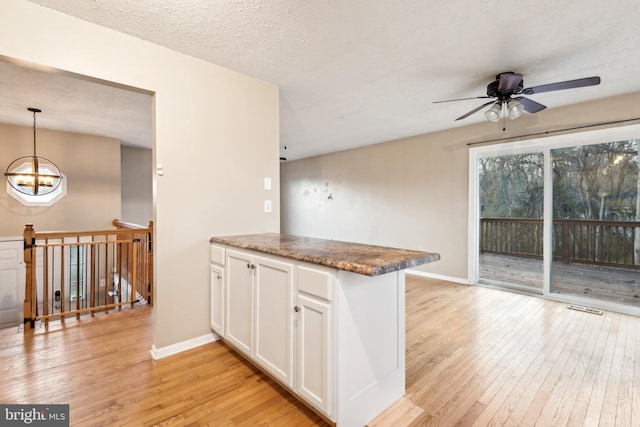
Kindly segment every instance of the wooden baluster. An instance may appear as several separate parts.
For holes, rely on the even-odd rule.
[[[49,239],[45,238],[44,243],[45,244],[43,258],[43,267],[44,271],[43,286],[43,311],[45,327],[48,327],[49,320],[47,316],[48,316],[49,312],[49,301],[48,297],[49,283],[49,253],[48,240]]]
[[[122,247],[122,243],[117,243],[117,259],[118,257],[117,264],[118,286],[117,295],[118,299],[118,303],[122,303]],[[118,304],[118,311],[120,311],[122,306]]]
[[[78,312],[75,319],[80,320],[80,315],[79,310],[81,309],[80,280],[80,262],[81,258],[80,249],[80,244],[79,246],[80,239],[78,236],[76,240],[78,244],[75,246],[76,250],[76,309]]]
[[[60,290],[61,294],[60,309],[61,313],[64,313],[66,309],[65,304],[66,299],[65,292],[65,287],[66,289],[65,282],[65,246],[61,246],[61,273]],[[61,323],[65,323],[65,316],[61,316]],[[64,238],[62,238],[60,242],[64,243]]]
[[[95,245],[92,243],[90,252],[91,256],[91,267],[90,294],[89,298],[90,303],[90,307],[95,307],[95,287],[96,283],[95,278]],[[93,317],[96,313],[91,309],[91,316]],[[93,243],[95,240],[95,236],[90,237]],[[86,263],[86,256],[85,261]]]
[[[138,247],[140,244],[140,238],[136,238],[132,240],[132,256],[131,265],[133,270],[131,276],[134,283],[129,282],[131,293],[130,297],[131,307],[132,308],[134,307],[136,292],[137,270],[137,263]]]

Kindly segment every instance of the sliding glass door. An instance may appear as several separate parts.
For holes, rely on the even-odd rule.
[[[638,199],[639,181],[638,154],[639,140],[624,140],[598,144],[575,146],[551,149],[553,198],[553,251],[551,292],[600,299],[618,303],[636,305],[640,304],[640,224]]]
[[[511,153],[482,157],[478,158],[479,203],[480,207],[479,232],[479,280],[485,283],[503,286],[520,287],[533,292],[542,293],[543,283],[543,247],[542,240],[543,220],[543,152]]]
[[[488,147],[471,148],[470,153],[470,227],[471,231],[470,282],[515,289],[574,303],[609,307],[640,314],[640,185],[639,174],[640,126],[630,126],[622,129],[604,130]]]

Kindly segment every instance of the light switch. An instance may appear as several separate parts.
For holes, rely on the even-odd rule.
[[[269,177],[264,177],[264,190],[270,190],[272,189],[272,185],[271,178]]]
[[[271,211],[272,213],[272,201],[270,200],[265,200],[264,203],[264,212],[270,213]]]

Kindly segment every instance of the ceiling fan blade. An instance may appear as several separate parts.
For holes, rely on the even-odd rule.
[[[521,93],[529,95],[538,93],[562,90],[596,85],[600,84],[600,77],[596,76],[592,77],[560,82],[549,84],[531,87],[523,89]]]
[[[478,107],[459,117],[454,120],[456,121],[461,120],[466,118],[480,110],[488,105],[493,104],[495,101],[492,100]]]
[[[463,98],[446,100],[436,101],[431,102],[434,103],[442,103],[458,101],[465,100],[478,99],[491,98],[493,97],[487,96],[476,96],[478,97]]]
[[[498,91],[502,93],[512,93],[518,86],[521,81],[523,76],[521,74],[509,73],[501,73],[498,87]]]
[[[547,107],[544,105],[524,97],[514,97],[516,98],[512,98],[517,101],[523,105],[525,111],[532,114],[541,111]]]

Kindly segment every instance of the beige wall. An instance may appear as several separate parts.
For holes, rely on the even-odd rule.
[[[121,174],[122,184],[121,195],[122,211],[120,220],[146,226],[153,217],[153,194],[152,183],[153,179],[152,158],[152,150],[137,147],[121,146]]]
[[[154,176],[155,194],[154,219],[156,227],[155,258],[154,345],[161,348],[209,334],[208,240],[211,235],[279,231],[278,87],[141,40],[94,25],[22,0],[3,0],[0,4],[0,55],[150,91],[154,96],[154,138],[153,161],[163,165],[164,177]],[[264,192],[262,185],[264,176],[271,176],[275,185],[269,196],[274,205],[273,213],[263,213]]]
[[[0,190],[0,237],[13,236],[21,236],[26,223],[32,223],[37,231],[79,230],[103,229],[111,227],[111,221],[120,216],[120,143],[117,139],[55,131],[37,128],[37,154],[54,162],[67,178],[67,195],[52,206],[48,207],[25,207],[6,193],[6,182],[4,178]],[[0,170],[6,171],[9,164],[18,157],[33,155],[33,128],[0,124]]]
[[[640,117],[640,93],[636,93],[568,107],[549,109],[535,115],[525,115],[513,121],[507,121],[507,131],[502,132],[502,123],[484,123],[385,143],[281,164],[282,217],[281,232],[439,252],[442,260],[417,268],[430,274],[445,276],[462,281],[468,280],[468,143],[531,133],[536,133],[606,122]]]

